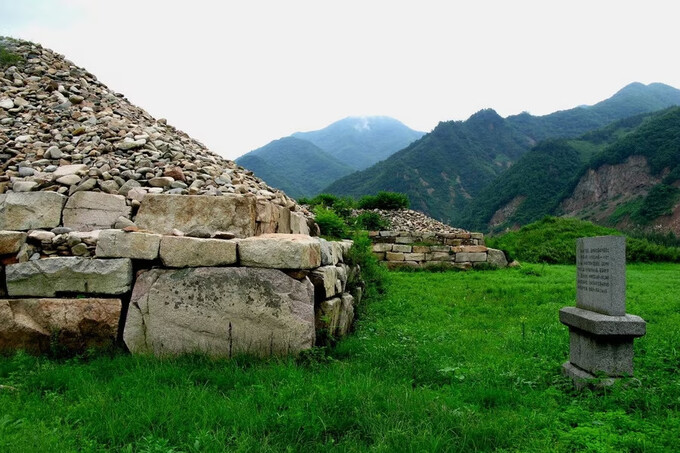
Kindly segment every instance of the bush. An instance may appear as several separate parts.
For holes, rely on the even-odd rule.
[[[355,207],[356,203],[352,197],[345,197],[341,198],[331,194],[322,193],[312,198],[301,198],[297,201],[301,204],[309,205],[313,209],[320,206],[326,208],[331,209],[342,218],[346,220],[350,218],[352,210]]]
[[[358,205],[359,209],[378,209],[391,210],[408,209],[410,204],[407,195],[401,193],[381,191],[377,195],[373,196],[370,195],[364,196],[359,200]]]
[[[364,280],[366,293],[367,296],[378,293],[384,293],[384,287],[385,269],[379,262],[372,252],[372,244],[367,232],[358,232],[352,237],[353,245],[349,251],[347,259],[347,264],[351,265],[359,265],[361,272],[361,276]],[[351,288],[357,286],[359,282],[348,280],[347,286]]]
[[[0,68],[7,67],[14,65],[22,61],[20,56],[10,52],[7,50],[0,43]]]
[[[322,206],[318,206],[314,209],[315,215],[315,220],[321,231],[321,235],[326,237],[339,239],[343,238],[347,238],[350,236],[348,227],[344,220],[334,211],[331,209],[326,208]]]
[[[368,211],[364,212],[357,216],[354,222],[355,226],[360,229],[374,231],[387,230],[390,226],[389,222],[377,213],[375,212]]]

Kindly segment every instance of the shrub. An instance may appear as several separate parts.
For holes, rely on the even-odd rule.
[[[377,293],[384,293],[384,287],[385,269],[379,262],[372,252],[372,244],[367,232],[358,232],[352,237],[353,245],[348,253],[347,262],[350,265],[359,265],[361,272],[361,276],[364,280],[366,293],[367,296]],[[361,283],[352,279],[359,276],[350,275],[347,285],[350,288],[355,287]]]
[[[345,197],[341,198],[331,194],[322,193],[312,198],[301,198],[297,201],[301,204],[309,205],[314,209],[317,207],[321,206],[325,208],[331,209],[342,218],[346,220],[350,218],[352,210],[356,204],[353,198],[349,197]]]
[[[364,196],[359,200],[358,205],[359,209],[378,209],[391,210],[408,209],[410,204],[407,195],[401,193],[381,191],[377,195],[373,196],[370,195]]]
[[[345,221],[332,210],[318,205],[314,210],[315,214],[315,220],[321,231],[321,235],[331,238],[349,238],[349,229]]]
[[[389,222],[377,213],[375,212],[368,211],[362,213],[356,217],[355,222],[355,226],[360,229],[374,231],[385,230],[389,229],[390,225]]]
[[[21,61],[21,57],[5,49],[5,47],[0,43],[0,68],[15,65]]]

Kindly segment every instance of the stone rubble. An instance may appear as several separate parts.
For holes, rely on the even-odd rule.
[[[386,210],[374,209],[372,210],[353,210],[352,215],[354,218],[364,212],[372,212],[376,213],[389,222],[391,231],[406,231],[414,233],[467,233],[468,231],[445,224],[434,219],[421,212],[412,210]]]
[[[46,191],[69,195],[79,192],[100,192],[124,196],[127,205],[135,209],[146,194],[218,195],[233,194],[246,194],[309,217],[309,213],[282,192],[269,186],[250,172],[221,157],[162,119],[156,119],[140,108],[133,105],[122,95],[111,90],[92,74],[56,53],[37,44],[0,37],[0,43],[9,51],[21,57],[21,63],[0,69],[0,193]]]

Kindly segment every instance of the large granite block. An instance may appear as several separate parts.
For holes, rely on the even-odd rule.
[[[63,222],[64,226],[77,231],[89,231],[103,229],[109,229],[113,227],[119,217],[129,217],[131,208],[126,205],[125,197],[121,195],[108,194],[99,192],[89,192],[84,191],[77,192],[70,196],[64,208],[63,217]]]
[[[126,232],[122,230],[111,229],[109,230],[102,230],[99,234],[95,253],[97,257],[126,258],[149,260],[153,260],[158,257],[161,238],[161,235],[138,232]]]
[[[54,228],[60,225],[64,203],[66,202],[66,196],[53,192],[27,192],[21,193],[11,192],[6,194],[0,194],[0,230],[17,230],[24,231],[32,229],[48,228]]]
[[[18,252],[26,241],[27,237],[27,233],[23,232],[15,231],[0,231],[0,255],[14,254]]]
[[[239,238],[254,236],[256,232],[256,201],[254,197],[237,195],[229,196],[225,195],[219,196],[198,195],[194,196],[158,194],[150,194],[144,197],[138,213],[135,218],[135,224],[143,229],[163,234],[172,234],[174,228],[186,233],[197,227],[206,227],[210,232],[223,231],[232,233]]]
[[[126,293],[130,290],[132,281],[132,265],[130,259],[123,258],[115,259],[94,259],[78,257],[57,257],[6,265],[6,279],[8,296],[22,296],[53,297],[60,293],[105,294],[117,295]]]
[[[199,352],[218,357],[232,357],[240,352],[264,356],[295,353],[313,347],[315,337],[313,288],[308,279],[298,281],[278,270],[235,267],[215,268],[200,267],[175,270],[155,269],[142,273],[137,279],[133,292],[124,332],[124,340],[132,353],[152,353],[160,356]]]
[[[189,267],[212,266],[223,266],[235,264],[237,261],[237,247],[236,242],[230,240],[212,239],[207,239],[187,237],[164,236],[160,245],[160,257],[164,265],[170,267]]]
[[[321,248],[319,239],[304,235],[271,234],[248,238],[238,242],[239,258],[242,266],[282,269],[312,269],[321,266]]]
[[[65,299],[44,299],[0,299],[0,351],[9,351],[24,350],[35,353],[46,353],[56,345],[73,352],[82,352],[91,347],[108,347],[113,345],[116,339],[121,310],[121,299],[99,299],[87,298]]]

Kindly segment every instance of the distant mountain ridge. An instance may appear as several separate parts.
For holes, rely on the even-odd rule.
[[[236,163],[251,170],[270,185],[280,189],[290,196],[296,198],[311,196],[316,194],[327,185],[339,178],[353,172],[353,168],[345,164],[310,142],[293,137],[284,137],[255,150],[237,159]]]
[[[424,132],[412,130],[396,119],[384,116],[365,116],[361,117],[348,117],[333,123],[327,127],[320,130],[307,132],[296,132],[291,136],[309,141],[344,163],[358,170],[366,168],[388,157],[423,136]]]
[[[389,117],[379,116],[375,117],[349,117],[338,121],[320,130],[307,132],[298,132],[288,137],[273,141],[236,159],[236,163],[252,171],[269,184],[282,190],[290,196],[297,198],[316,195],[325,187],[339,178],[384,159],[421,137],[425,133],[412,130],[397,120]]]
[[[455,226],[465,227],[463,213],[474,207],[475,198],[491,183],[537,143],[547,139],[578,137],[586,132],[601,128],[615,121],[680,104],[680,91],[663,83],[646,85],[633,83],[620,90],[610,98],[591,106],[575,108],[538,117],[525,113],[503,119],[492,109],[482,110],[463,122],[453,121],[440,123],[433,131],[387,159],[365,170],[345,176],[328,186],[324,191],[338,195],[351,195],[356,197],[382,190],[405,192],[410,198],[412,207]],[[569,163],[580,158],[579,152],[563,157],[562,165],[581,166],[581,162]],[[553,178],[561,177],[558,172],[551,174]]]

